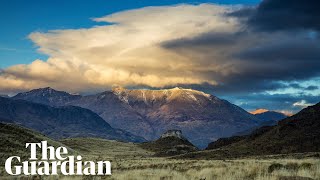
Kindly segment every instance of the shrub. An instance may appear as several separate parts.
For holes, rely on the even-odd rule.
[[[297,171],[299,169],[299,165],[296,163],[289,163],[284,166],[284,168],[288,170]]]
[[[310,169],[313,165],[314,164],[308,163],[302,163],[299,168],[306,169]]]
[[[268,172],[271,173],[276,170],[279,170],[284,167],[282,164],[276,163],[271,164],[268,168]]]

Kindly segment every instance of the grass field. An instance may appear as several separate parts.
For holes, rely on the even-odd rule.
[[[252,159],[230,160],[220,161],[222,160],[182,160],[160,159],[145,159],[141,160],[130,160],[114,163],[114,172],[113,179],[178,179],[176,180],[184,179],[188,180],[199,179],[204,179],[208,180],[215,179],[222,179],[220,180],[228,179],[232,180],[245,179],[253,179],[251,180],[260,179],[277,179],[287,177],[305,177],[315,179],[320,179],[320,161],[315,159],[278,159],[258,160]]]
[[[256,157],[244,159],[222,160],[193,160],[166,158],[161,158],[153,157],[154,153],[147,151],[132,143],[124,143],[120,142],[89,138],[75,138],[63,140],[61,142],[83,156],[85,160],[110,160],[112,164],[112,176],[81,176],[65,177],[61,176],[41,177],[41,179],[108,179],[131,180],[198,180],[202,179],[211,180],[270,180],[274,180],[278,179],[282,180],[307,179],[320,179],[320,159],[316,157],[292,156],[282,156]],[[0,179],[13,179],[8,176]],[[32,179],[29,177],[23,177],[27,179]],[[18,179],[24,178],[20,176]]]

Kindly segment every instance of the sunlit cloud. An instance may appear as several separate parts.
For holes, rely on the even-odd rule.
[[[0,85],[1,89],[28,89],[45,85],[73,91],[85,91],[92,88],[108,88],[114,85],[128,86],[141,85],[153,87],[161,87],[182,84],[195,84],[208,83],[215,86],[216,82],[212,77],[208,77],[205,72],[210,71],[219,73],[226,70],[212,62],[202,63],[181,55],[162,47],[162,43],[173,40],[194,37],[207,32],[234,32],[239,28],[238,21],[232,17],[226,17],[225,14],[230,12],[236,7],[205,4],[200,5],[183,5],[163,7],[150,7],[134,10],[121,12],[99,18],[94,18],[93,21],[111,23],[106,25],[83,29],[55,30],[47,32],[33,32],[28,37],[39,47],[38,51],[49,56],[48,60],[36,60],[30,64],[13,66],[3,70]]]
[[[305,108],[306,107],[313,105],[314,104],[309,103],[305,100],[300,100],[302,101],[295,102],[293,105],[293,106]]]

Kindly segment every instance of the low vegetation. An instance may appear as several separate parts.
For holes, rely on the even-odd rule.
[[[77,176],[69,177],[45,177],[42,179],[77,179],[81,180],[88,179],[103,179],[126,180],[223,180],[227,179],[234,180],[276,180],[280,179],[287,180],[297,180],[320,179],[320,161],[317,159],[275,159],[261,160],[254,159],[224,160],[181,160],[161,158],[144,158],[140,159],[121,159],[113,160],[112,165],[112,176],[85,176],[81,177]]]
[[[9,156],[8,152],[20,153],[26,155],[29,153],[22,148],[23,141],[33,140],[32,141],[48,140],[56,146],[63,144],[67,146],[76,153],[82,155],[85,160],[110,160],[112,164],[112,176],[73,176],[65,177],[61,176],[41,177],[15,177],[15,179],[103,179],[126,180],[207,180],[223,180],[227,179],[234,180],[294,180],[320,179],[320,161],[318,153],[308,154],[265,156],[259,156],[247,158],[236,159],[200,160],[154,157],[154,153],[141,148],[139,145],[132,143],[125,143],[121,142],[90,138],[78,138],[66,139],[59,142],[52,141],[41,135],[28,130],[18,128],[13,131],[7,132],[5,137],[1,141],[5,146],[2,148],[1,163]],[[1,164],[0,175],[0,179],[12,179],[12,176],[8,177]],[[4,143],[8,141],[15,142],[16,148],[12,147]],[[5,126],[1,130],[1,134],[13,127]],[[3,148],[12,148],[12,149],[5,152]]]
[[[184,160],[162,159],[145,159],[141,160],[133,160],[121,161],[114,164],[114,173],[112,177],[114,179],[172,179],[184,179],[188,180],[201,179],[212,180],[217,179],[221,180],[225,179],[238,180],[238,179],[253,180],[274,180],[282,178],[292,179],[296,178],[305,179],[320,179],[320,161],[316,159],[259,159],[261,160],[253,159],[225,160]]]

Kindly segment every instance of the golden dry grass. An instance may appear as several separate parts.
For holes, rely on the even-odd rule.
[[[73,177],[60,176],[42,177],[42,179],[103,179],[126,180],[198,180],[202,179],[211,180],[273,180],[279,179],[279,177],[288,176],[292,177],[296,176],[303,177],[308,177],[314,179],[320,179],[320,159],[316,158],[304,158],[300,159],[289,157],[277,158],[273,156],[261,159],[258,157],[247,159],[223,160],[188,160],[180,159],[158,158],[152,157],[153,153],[147,151],[142,149],[136,145],[131,143],[125,143],[96,139],[76,138],[76,139],[61,141],[81,154],[85,159],[92,160],[110,160],[112,164],[112,176],[71,176]],[[270,166],[275,166],[271,172]],[[6,177],[12,180],[12,177]],[[277,164],[281,164],[280,168]]]

